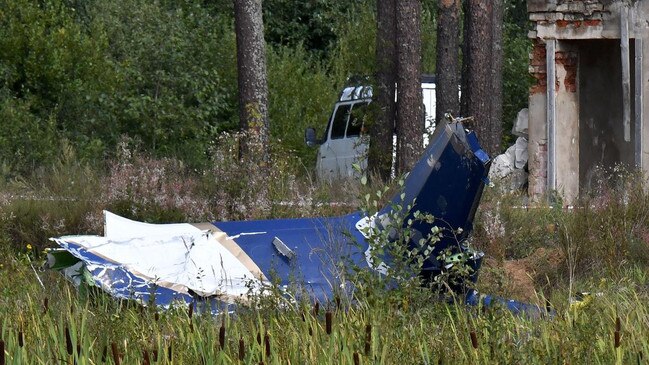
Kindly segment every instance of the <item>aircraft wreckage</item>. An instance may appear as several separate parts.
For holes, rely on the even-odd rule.
[[[461,122],[449,122],[438,125],[422,157],[406,177],[403,191],[397,193],[389,204],[372,217],[359,212],[337,217],[218,222],[194,224],[152,224],[136,222],[105,211],[104,236],[77,235],[52,238],[61,247],[48,252],[48,266],[60,271],[76,285],[88,285],[100,288],[114,297],[167,307],[176,303],[208,302],[214,312],[228,310],[272,281],[282,289],[297,281],[313,300],[324,301],[331,300],[335,289],[342,282],[336,264],[342,260],[357,267],[382,272],[389,260],[376,265],[368,238],[370,230],[386,224],[385,217],[393,217],[395,208],[407,212],[401,226],[411,221],[411,245],[417,245],[421,236],[439,226],[439,239],[424,258],[421,274],[425,279],[433,279],[454,264],[452,260],[438,259],[445,253],[463,257],[462,264],[469,266],[471,274],[453,288],[467,304],[488,306],[498,303],[515,312],[539,311],[536,306],[481,294],[472,289],[484,254],[469,248],[466,241],[472,229],[472,224],[489,171],[491,159],[481,148],[474,132],[465,129]],[[414,220],[414,211],[432,215],[434,220]],[[407,207],[414,202],[414,207],[409,213]]]

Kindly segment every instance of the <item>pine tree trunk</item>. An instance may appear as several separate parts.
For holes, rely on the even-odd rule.
[[[248,134],[243,140],[240,151],[242,158],[248,158],[252,161],[257,161],[262,167],[266,167],[270,161],[269,138],[268,105],[268,91],[266,75],[266,60],[261,0],[234,0],[235,26],[237,49],[237,55],[240,129]]]
[[[390,178],[393,146],[392,142],[396,115],[395,93],[397,57],[396,48],[396,0],[377,0],[377,39],[376,50],[377,72],[376,89],[377,117],[370,129],[370,146],[368,156],[368,164],[369,170],[385,182]]]
[[[420,0],[398,0],[396,13],[397,35],[398,70],[397,83],[397,155],[398,161],[397,170],[400,174],[409,171],[420,157],[423,147],[424,116],[423,109],[423,100],[421,86],[421,4]]]
[[[437,31],[437,39],[436,50],[437,54],[436,67],[436,122],[441,121],[446,113],[450,113],[453,116],[459,116],[460,107],[458,91],[459,79],[459,22],[460,0],[438,0]]]
[[[504,9],[503,4],[503,0],[492,0],[493,7],[492,22],[492,49],[491,64],[492,76],[491,84],[492,84],[490,113],[491,125],[491,141],[493,149],[492,152],[493,156],[501,152],[503,116],[503,21],[503,15]]]
[[[491,100],[493,91],[492,58],[492,20],[493,8],[492,0],[468,0],[466,17],[467,31],[465,37],[467,56],[466,74],[467,78],[466,87],[462,91],[463,102],[466,106],[466,116],[471,116],[475,118],[474,127],[480,139],[483,148],[492,155],[499,150],[499,143],[494,136],[502,128],[494,126],[491,116]]]

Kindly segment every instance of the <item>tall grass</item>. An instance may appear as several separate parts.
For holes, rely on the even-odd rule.
[[[521,207],[521,196],[504,196],[489,188],[478,212],[472,244],[486,251],[488,258],[479,281],[480,291],[521,298],[512,267],[521,269],[531,286],[525,298],[544,306],[547,302],[557,314],[543,318],[516,317],[500,308],[483,309],[439,301],[437,296],[424,289],[389,290],[379,286],[358,289],[352,302],[345,300],[319,304],[274,300],[259,300],[256,306],[238,308],[236,313],[213,317],[178,308],[163,312],[118,301],[98,293],[76,290],[55,273],[40,270],[41,249],[49,244],[45,238],[68,233],[101,233],[100,209],[122,209],[121,213],[152,222],[343,214],[353,208],[358,190],[345,195],[331,186],[321,186],[299,175],[285,158],[275,165],[275,172],[268,186],[255,185],[256,171],[236,164],[236,138],[227,135],[213,152],[214,168],[202,172],[190,170],[175,160],[151,158],[126,145],[121,158],[103,168],[87,167],[68,155],[38,179],[3,184],[0,202],[0,345],[7,364],[92,363],[164,363],[238,363],[263,364],[378,363],[466,364],[485,363],[641,363],[649,356],[648,333],[647,249],[648,197],[636,177],[606,185],[568,210],[560,204]],[[268,189],[271,203],[265,212],[247,209],[255,198],[253,186]],[[569,307],[575,290],[594,293],[578,306]],[[351,204],[332,206],[318,204],[334,198]]]
[[[3,314],[0,337],[4,343],[6,364],[93,363],[116,363],[112,353],[114,347],[121,364],[144,363],[145,355],[161,364],[182,363],[316,364],[327,363],[353,364],[355,356],[362,363],[394,364],[398,363],[451,364],[500,363],[573,363],[590,364],[635,363],[649,355],[646,339],[649,334],[647,279],[645,270],[627,270],[622,273],[624,279],[592,283],[600,294],[587,306],[571,310],[558,294],[548,299],[556,304],[557,315],[544,318],[527,318],[496,308],[485,310],[435,301],[431,294],[424,291],[402,298],[398,292],[383,292],[387,300],[369,303],[362,298],[353,306],[338,306],[334,303],[323,303],[317,313],[308,302],[281,307],[270,305],[239,309],[235,315],[226,314],[216,317],[194,313],[191,317],[186,307],[163,312],[117,301],[101,295],[82,296],[52,272],[36,272],[46,285],[42,289],[24,256],[7,254],[3,256],[0,278],[4,284],[0,306]]]

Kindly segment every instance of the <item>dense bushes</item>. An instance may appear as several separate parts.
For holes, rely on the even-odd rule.
[[[11,1],[3,0],[0,5],[0,101],[3,124],[0,130],[0,147],[5,175],[27,174],[36,166],[51,164],[59,153],[59,142],[67,138],[81,160],[98,161],[114,155],[115,147],[122,134],[140,140],[142,145],[155,156],[174,156],[193,166],[206,166],[210,144],[220,131],[236,127],[236,75],[235,44],[230,15],[203,7],[198,2],[188,1],[172,4],[162,4],[139,0],[95,2],[83,3],[79,9],[60,1],[47,1],[41,4],[26,0]],[[296,106],[322,107],[331,103],[326,92],[336,95],[331,80],[316,70],[314,77],[306,52],[292,53],[300,58],[287,58],[284,48],[269,51],[271,60],[280,59],[280,65],[270,64],[270,71],[293,72],[296,67],[303,68],[296,89],[320,91],[321,95],[299,98],[292,89],[282,97],[283,90],[274,89],[275,100],[288,100]],[[304,116],[291,114],[292,120],[286,120],[285,110],[272,116],[284,130]],[[326,114],[320,113],[316,119],[326,119]],[[287,78],[285,73],[276,79]]]
[[[0,132],[0,159],[3,177],[30,174],[34,167],[49,165],[60,153],[60,142],[66,140],[73,146],[79,160],[97,163],[114,156],[115,146],[123,135],[138,140],[153,156],[178,158],[191,166],[203,168],[209,165],[209,151],[220,131],[230,131],[237,127],[235,40],[230,2],[222,0],[207,3],[197,0],[151,2],[144,0],[73,1],[53,0],[38,2],[27,0],[0,0],[0,116],[3,122]],[[312,167],[314,153],[302,144],[304,126],[324,127],[339,88],[350,75],[373,75],[375,60],[375,11],[372,0],[345,4],[328,0],[320,0],[297,6],[282,0],[264,1],[268,55],[271,130],[274,138],[286,150],[296,154],[309,171]],[[507,60],[505,67],[505,121],[509,122],[526,98],[526,83],[520,83],[519,73],[526,73],[526,45],[521,25],[512,25],[508,30]],[[424,6],[423,50],[424,72],[434,73],[435,24],[434,6]]]

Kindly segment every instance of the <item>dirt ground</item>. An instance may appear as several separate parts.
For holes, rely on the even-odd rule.
[[[494,259],[486,258],[481,272],[479,281],[486,287],[496,291],[500,294],[522,301],[535,302],[538,298],[536,288],[539,282],[543,280],[546,274],[550,272],[557,272],[565,262],[562,252],[557,249],[539,248],[526,258],[514,260],[505,260],[501,261]]]

